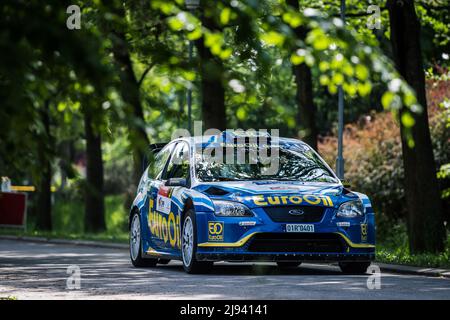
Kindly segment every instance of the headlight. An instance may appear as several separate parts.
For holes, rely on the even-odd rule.
[[[365,215],[364,214],[365,210],[364,206],[361,201],[357,200],[355,201],[349,201],[342,204],[340,206],[336,215],[337,216],[339,217],[352,218]]]
[[[244,217],[253,216],[252,212],[243,204],[237,202],[227,201],[213,201],[215,208],[215,215],[220,216],[225,216]]]

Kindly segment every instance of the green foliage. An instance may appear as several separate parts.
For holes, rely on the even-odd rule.
[[[396,264],[402,264],[421,267],[448,268],[450,267],[450,234],[447,238],[444,252],[437,254],[421,254],[413,255],[409,254],[409,250],[408,239],[405,225],[401,223],[397,224],[391,224],[390,227],[389,232],[382,240],[378,242],[376,254],[376,260],[380,262]]]
[[[445,186],[443,190],[442,191],[442,198],[450,200],[450,188],[449,183],[445,184],[445,181],[450,181],[450,163],[445,163],[441,165],[437,174],[438,179],[442,180],[442,182]],[[447,130],[447,132],[450,127],[450,99],[445,99],[439,106],[443,109],[443,113],[441,125],[442,126]]]
[[[401,146],[398,122],[391,114],[373,112],[369,115],[363,117],[356,123],[347,125],[344,137],[344,151],[346,178],[350,181],[353,189],[370,195],[371,200],[377,214],[378,230],[382,235],[393,221],[406,219],[406,197],[404,189],[404,175]],[[448,96],[448,82],[444,81],[429,80],[427,84],[427,92],[429,104],[428,109],[430,121],[430,128],[435,158],[437,167],[450,162],[450,149],[449,145],[450,133],[446,124],[446,110],[437,106]],[[336,151],[336,140],[328,136],[319,146],[319,150],[329,164],[334,164]],[[446,186],[442,183],[442,189],[446,190]]]
[[[279,0],[203,1],[201,10],[188,13],[182,0],[122,1],[76,1],[82,8],[82,30],[70,31],[65,27],[67,6],[74,2],[50,0],[44,5],[38,0],[20,1],[4,0],[0,9],[0,49],[2,56],[0,67],[0,172],[11,177],[16,184],[38,184],[42,166],[41,154],[51,161],[54,174],[53,182],[59,191],[55,205],[55,219],[58,232],[82,233],[82,191],[86,187],[82,170],[73,164],[83,165],[85,145],[83,125],[85,113],[92,115],[95,129],[102,136],[106,194],[122,194],[132,184],[132,151],[137,143],[130,134],[129,128],[143,128],[152,142],[168,141],[175,128],[187,127],[186,88],[193,88],[193,119],[201,119],[198,68],[198,53],[194,51],[194,59],[188,62],[188,40],[202,42],[215,58],[223,63],[225,71],[220,80],[225,86],[227,125],[238,128],[279,128],[283,136],[299,136],[292,66],[305,63],[312,69],[316,104],[318,108],[317,120],[321,133],[330,133],[336,118],[336,94],[339,84],[344,89],[347,101],[345,119],[350,122],[372,109],[398,112],[405,104],[408,108],[400,117],[402,125],[408,128],[414,125],[413,113],[422,111],[411,90],[396,72],[386,53],[388,18],[384,0],[370,0],[371,4],[381,5],[382,30],[374,31],[367,28],[366,2],[347,0],[348,19],[346,26],[338,17],[340,0],[322,1],[302,0],[300,13]],[[398,133],[390,127],[385,141],[369,135],[370,143],[350,157],[350,166],[360,161],[366,165],[351,171],[362,190],[374,195],[376,204],[388,216],[402,215],[404,197],[401,183],[402,171]],[[424,27],[424,57],[431,71],[448,66],[444,53],[448,53],[448,12],[438,9],[440,2],[418,1],[418,15]],[[118,48],[130,52],[132,73],[139,86],[138,95],[143,108],[143,119],[135,114],[122,95],[123,75],[116,66]],[[121,199],[107,197],[107,223],[112,233],[119,233],[124,227],[119,206]],[[447,163],[449,154],[441,121],[432,128],[439,166]],[[300,39],[295,31],[300,27],[306,30],[306,39]],[[48,133],[43,118],[47,112],[50,120]],[[381,122],[376,132],[387,131]],[[440,177],[446,176],[445,165]],[[329,154],[334,164],[334,152]]]
[[[3,297],[0,297],[0,300],[17,300],[17,297],[13,296],[7,296]]]
[[[69,195],[63,196],[56,195],[55,198],[54,210],[53,215],[54,227],[53,229],[55,236],[63,233],[78,235],[84,233],[83,221],[84,213],[84,201],[78,197]],[[123,206],[124,200],[124,195],[112,195],[105,197],[105,219],[107,227],[107,232],[102,235],[105,236],[121,239],[127,234],[128,224],[128,218],[126,210]],[[29,224],[29,229],[34,230],[32,218]]]

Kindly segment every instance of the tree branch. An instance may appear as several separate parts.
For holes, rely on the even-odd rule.
[[[142,83],[143,83],[144,80],[149,71],[155,66],[155,63],[151,63],[144,71],[141,76],[137,84],[138,86],[138,88],[140,88]]]

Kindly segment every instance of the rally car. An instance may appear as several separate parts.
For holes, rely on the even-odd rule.
[[[215,261],[265,261],[276,262],[280,268],[295,267],[304,261],[323,262],[337,262],[344,273],[365,273],[375,255],[375,236],[374,213],[369,199],[366,195],[349,190],[336,176],[333,171],[315,151],[302,141],[288,138],[278,138],[273,154],[279,166],[272,172],[268,172],[266,163],[260,162],[258,152],[251,163],[240,163],[233,161],[218,163],[205,156],[206,149],[217,148],[243,147],[245,152],[254,151],[259,152],[268,145],[251,144],[246,140],[238,145],[236,136],[227,133],[210,136],[201,136],[175,139],[160,149],[142,175],[129,217],[130,237],[130,255],[132,264],[137,267],[166,264],[171,260],[181,260],[185,271],[189,273],[201,273],[209,271]],[[236,159],[238,150],[233,155]]]

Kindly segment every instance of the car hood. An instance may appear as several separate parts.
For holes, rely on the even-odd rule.
[[[250,208],[260,206],[283,205],[292,205],[292,198],[298,205],[299,201],[303,205],[322,205],[336,207],[341,203],[353,199],[357,199],[358,196],[346,189],[340,184],[313,182],[272,181],[232,181],[220,182],[202,183],[195,187],[194,189],[206,195],[212,199],[219,199],[243,202]],[[279,200],[280,196],[288,196],[287,201],[283,199]],[[307,201],[299,200],[298,196]],[[317,199],[324,200],[319,202]]]

